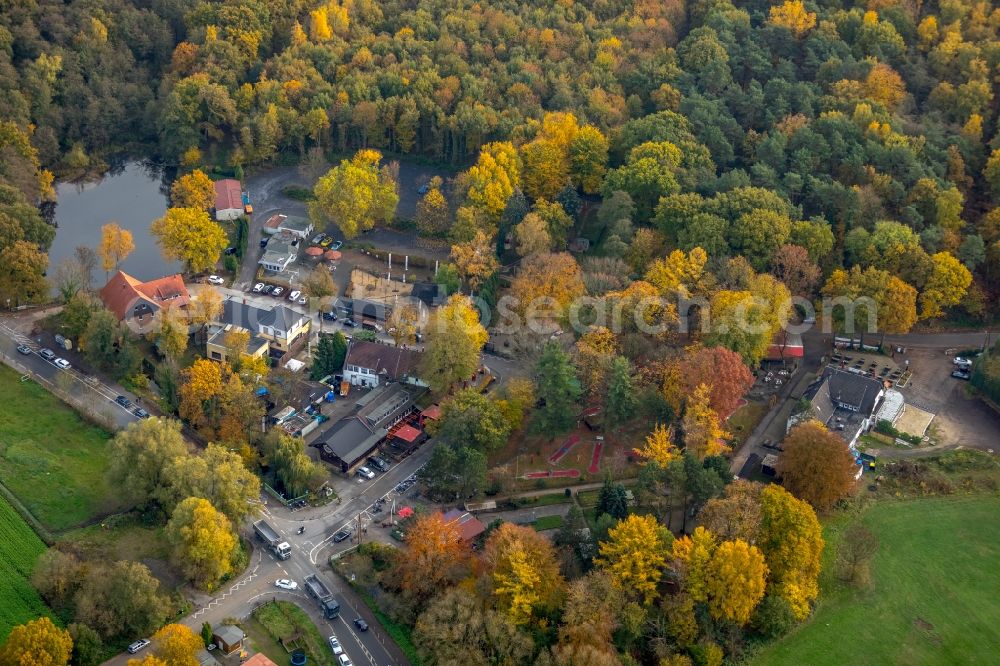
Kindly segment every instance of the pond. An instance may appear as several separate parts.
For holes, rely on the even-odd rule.
[[[162,168],[147,162],[131,161],[114,167],[100,180],[81,183],[60,183],[56,185],[57,197],[54,219],[58,226],[55,239],[49,251],[51,276],[62,259],[72,256],[77,246],[84,245],[96,249],[100,241],[102,225],[114,221],[132,233],[135,249],[120,266],[122,270],[141,280],[148,280],[179,272],[182,264],[164,258],[150,231],[151,222],[165,213],[168,204],[166,178]],[[106,282],[105,272],[98,267],[93,276],[93,284],[97,289]]]

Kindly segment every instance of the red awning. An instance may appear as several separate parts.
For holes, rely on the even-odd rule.
[[[439,420],[441,416],[441,409],[439,405],[435,404],[429,407],[421,412],[421,416],[434,420]]]
[[[421,431],[408,424],[403,426],[395,433],[395,437],[408,443],[413,443],[420,436]]]

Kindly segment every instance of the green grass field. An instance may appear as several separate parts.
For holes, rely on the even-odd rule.
[[[5,367],[0,367],[0,479],[44,526],[56,532],[84,523],[98,515],[120,509],[106,480],[110,435],[103,429],[85,421],[71,408],[33,381],[20,382],[17,374]]]
[[[333,664],[333,655],[327,643],[326,637],[321,635],[318,629],[301,608],[290,602],[281,601],[264,605],[254,612],[253,617],[271,638],[276,646],[284,638],[287,645],[294,642],[294,647],[300,647],[306,651],[310,663],[326,666]]]
[[[839,533],[849,522],[844,517],[826,527],[828,546],[824,558],[821,601],[811,621],[759,653],[752,662],[761,666],[841,664],[991,664],[1000,650],[1000,536],[1000,497],[980,496],[877,502],[860,519],[879,536],[880,546],[873,563],[872,588],[866,592],[843,588],[829,572]]]
[[[28,579],[38,557],[45,549],[45,545],[9,503],[0,496],[0,644],[4,641],[13,627],[41,616],[51,614]]]

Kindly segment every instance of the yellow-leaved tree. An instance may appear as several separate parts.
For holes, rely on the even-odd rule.
[[[611,330],[603,326],[592,326],[582,335],[575,345],[575,364],[582,385],[589,394],[595,397],[602,395],[605,389],[605,382],[612,359],[619,354],[619,348],[615,337]]]
[[[179,415],[195,427],[214,425],[218,411],[218,399],[223,391],[223,378],[220,364],[206,359],[197,359],[183,374],[179,394],[180,398]]]
[[[670,427],[659,423],[650,434],[646,437],[645,444],[642,448],[636,449],[636,453],[648,463],[653,463],[664,469],[673,461],[679,458],[680,453],[672,441],[672,431]]]
[[[215,265],[228,242],[227,235],[220,225],[212,220],[205,210],[193,208],[170,208],[163,217],[159,218],[152,223],[151,229],[158,242],[165,257],[169,259],[182,261],[189,271],[197,272],[208,270]]]
[[[324,228],[331,224],[336,225],[347,239],[354,238],[359,232],[371,229],[378,222],[388,222],[394,217],[399,198],[396,183],[389,169],[380,167],[382,154],[374,150],[360,150],[349,160],[343,160],[319,179],[314,188],[315,200],[309,204],[309,214],[316,226]]]
[[[515,624],[527,624],[537,610],[543,615],[559,607],[565,588],[565,582],[559,571],[559,564],[551,542],[531,528],[505,523],[491,534],[484,548],[483,557],[489,575],[493,583],[493,592],[500,607]]]
[[[69,632],[54,625],[49,617],[44,616],[13,628],[6,641],[0,649],[0,664],[14,666],[66,666],[69,662],[72,650],[72,640]]]
[[[819,592],[818,579],[820,568],[820,560],[824,544],[820,525],[812,508],[807,502],[797,499],[779,485],[770,484],[761,493],[761,534],[757,544],[763,552],[769,570],[772,589],[789,603],[796,618],[801,620],[809,615],[811,601],[817,598]]]
[[[105,271],[117,270],[120,264],[135,248],[133,237],[130,231],[121,227],[115,221],[101,226],[101,238],[98,248],[98,252],[101,259],[102,267]]]
[[[716,536],[703,527],[698,526],[691,535],[681,537],[673,542],[672,551],[672,564],[681,582],[682,589],[696,602],[705,602],[708,597],[708,567],[717,545]]]
[[[480,322],[478,312],[467,297],[456,293],[450,297],[446,304],[440,307],[426,330],[427,342],[422,362],[421,375],[435,392],[442,393],[459,381],[472,377],[478,368],[480,353],[489,336]]]
[[[494,247],[486,233],[481,230],[476,230],[472,239],[468,242],[452,245],[451,249],[450,258],[461,276],[468,284],[471,289],[476,290],[491,275],[499,268],[499,263],[495,254]]]
[[[213,207],[215,196],[215,189],[213,181],[200,169],[196,169],[189,173],[181,176],[171,185],[171,206],[182,208],[193,208],[203,210],[207,210]]]
[[[724,440],[730,435],[721,426],[719,416],[711,406],[711,390],[707,384],[699,384],[687,402],[682,424],[686,451],[701,460],[709,456],[719,455],[729,450]]]
[[[515,189],[520,186],[521,172],[520,161],[516,150],[510,142],[494,142],[482,146],[476,164],[467,171],[468,185],[467,197],[470,203],[485,212],[493,223],[497,223]]]
[[[185,625],[177,624],[168,624],[155,633],[152,639],[154,654],[171,666],[199,666],[199,661],[195,654],[205,646],[202,638]]]
[[[772,6],[769,12],[769,23],[789,29],[798,39],[802,37],[816,26],[816,14],[806,10],[802,0],[786,0],[783,4]]]
[[[522,260],[520,269],[511,283],[510,294],[516,300],[510,309],[524,317],[531,313],[538,320],[552,319],[562,321],[565,317],[572,302],[586,293],[582,272],[574,257],[568,253],[557,253],[553,254],[536,254]]]
[[[637,597],[646,605],[651,604],[659,595],[657,588],[667,566],[667,557],[672,541],[672,535],[650,515],[642,516],[631,514],[608,531],[608,540],[600,542],[598,555],[594,560],[596,565],[608,571],[617,586],[628,595]]]
[[[166,528],[166,536],[173,549],[173,558],[189,581],[201,588],[211,590],[223,576],[231,571],[233,554],[238,542],[229,519],[212,505],[208,500],[196,497],[189,497],[176,506]]]
[[[688,298],[706,293],[712,276],[706,270],[708,255],[701,247],[696,247],[686,254],[680,250],[675,250],[665,258],[654,261],[647,270],[645,280],[655,286],[662,296],[673,298]]]
[[[921,319],[939,317],[944,313],[944,309],[958,304],[965,294],[972,281],[972,276],[968,269],[949,252],[939,252],[931,256],[933,267],[930,275],[919,298],[921,311],[920,315]]]
[[[457,521],[445,522],[440,511],[417,517],[407,530],[405,539],[408,548],[401,550],[395,560],[396,581],[405,594],[419,603],[424,602],[445,587],[451,581],[456,570],[464,565],[469,556],[469,549],[461,542]]]
[[[717,619],[725,619],[743,625],[749,621],[751,614],[764,595],[766,583],[767,567],[762,554],[759,549],[740,540],[722,542],[715,551],[708,566],[706,581],[709,600],[709,613]]]

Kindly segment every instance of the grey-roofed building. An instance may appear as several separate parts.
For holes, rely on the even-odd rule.
[[[217,322],[213,322],[213,328],[236,327],[244,329],[251,333],[251,340],[255,337],[266,340],[270,348],[285,352],[303,335],[308,335],[311,319],[306,315],[284,305],[276,305],[269,309],[258,308],[235,299],[229,299],[223,303],[223,311]],[[209,331],[211,335],[217,331]]]
[[[418,388],[395,384],[368,393],[356,404],[354,413],[337,422],[319,436],[313,446],[318,448],[323,459],[338,467],[343,473],[349,473],[363,462],[385,439],[391,427],[406,418],[414,409],[414,400],[423,390]]]
[[[297,256],[297,248],[288,243],[282,241],[277,238],[273,238],[268,244],[264,253],[258,263],[267,270],[277,273],[283,272],[287,269],[288,265],[294,262]]]
[[[819,421],[835,432],[851,446],[855,445],[859,437],[873,426],[873,416],[881,407],[885,393],[884,382],[869,376],[828,367],[821,377],[808,388],[803,397],[809,403],[805,409],[791,416],[786,423],[786,432],[799,423],[809,420]]]

